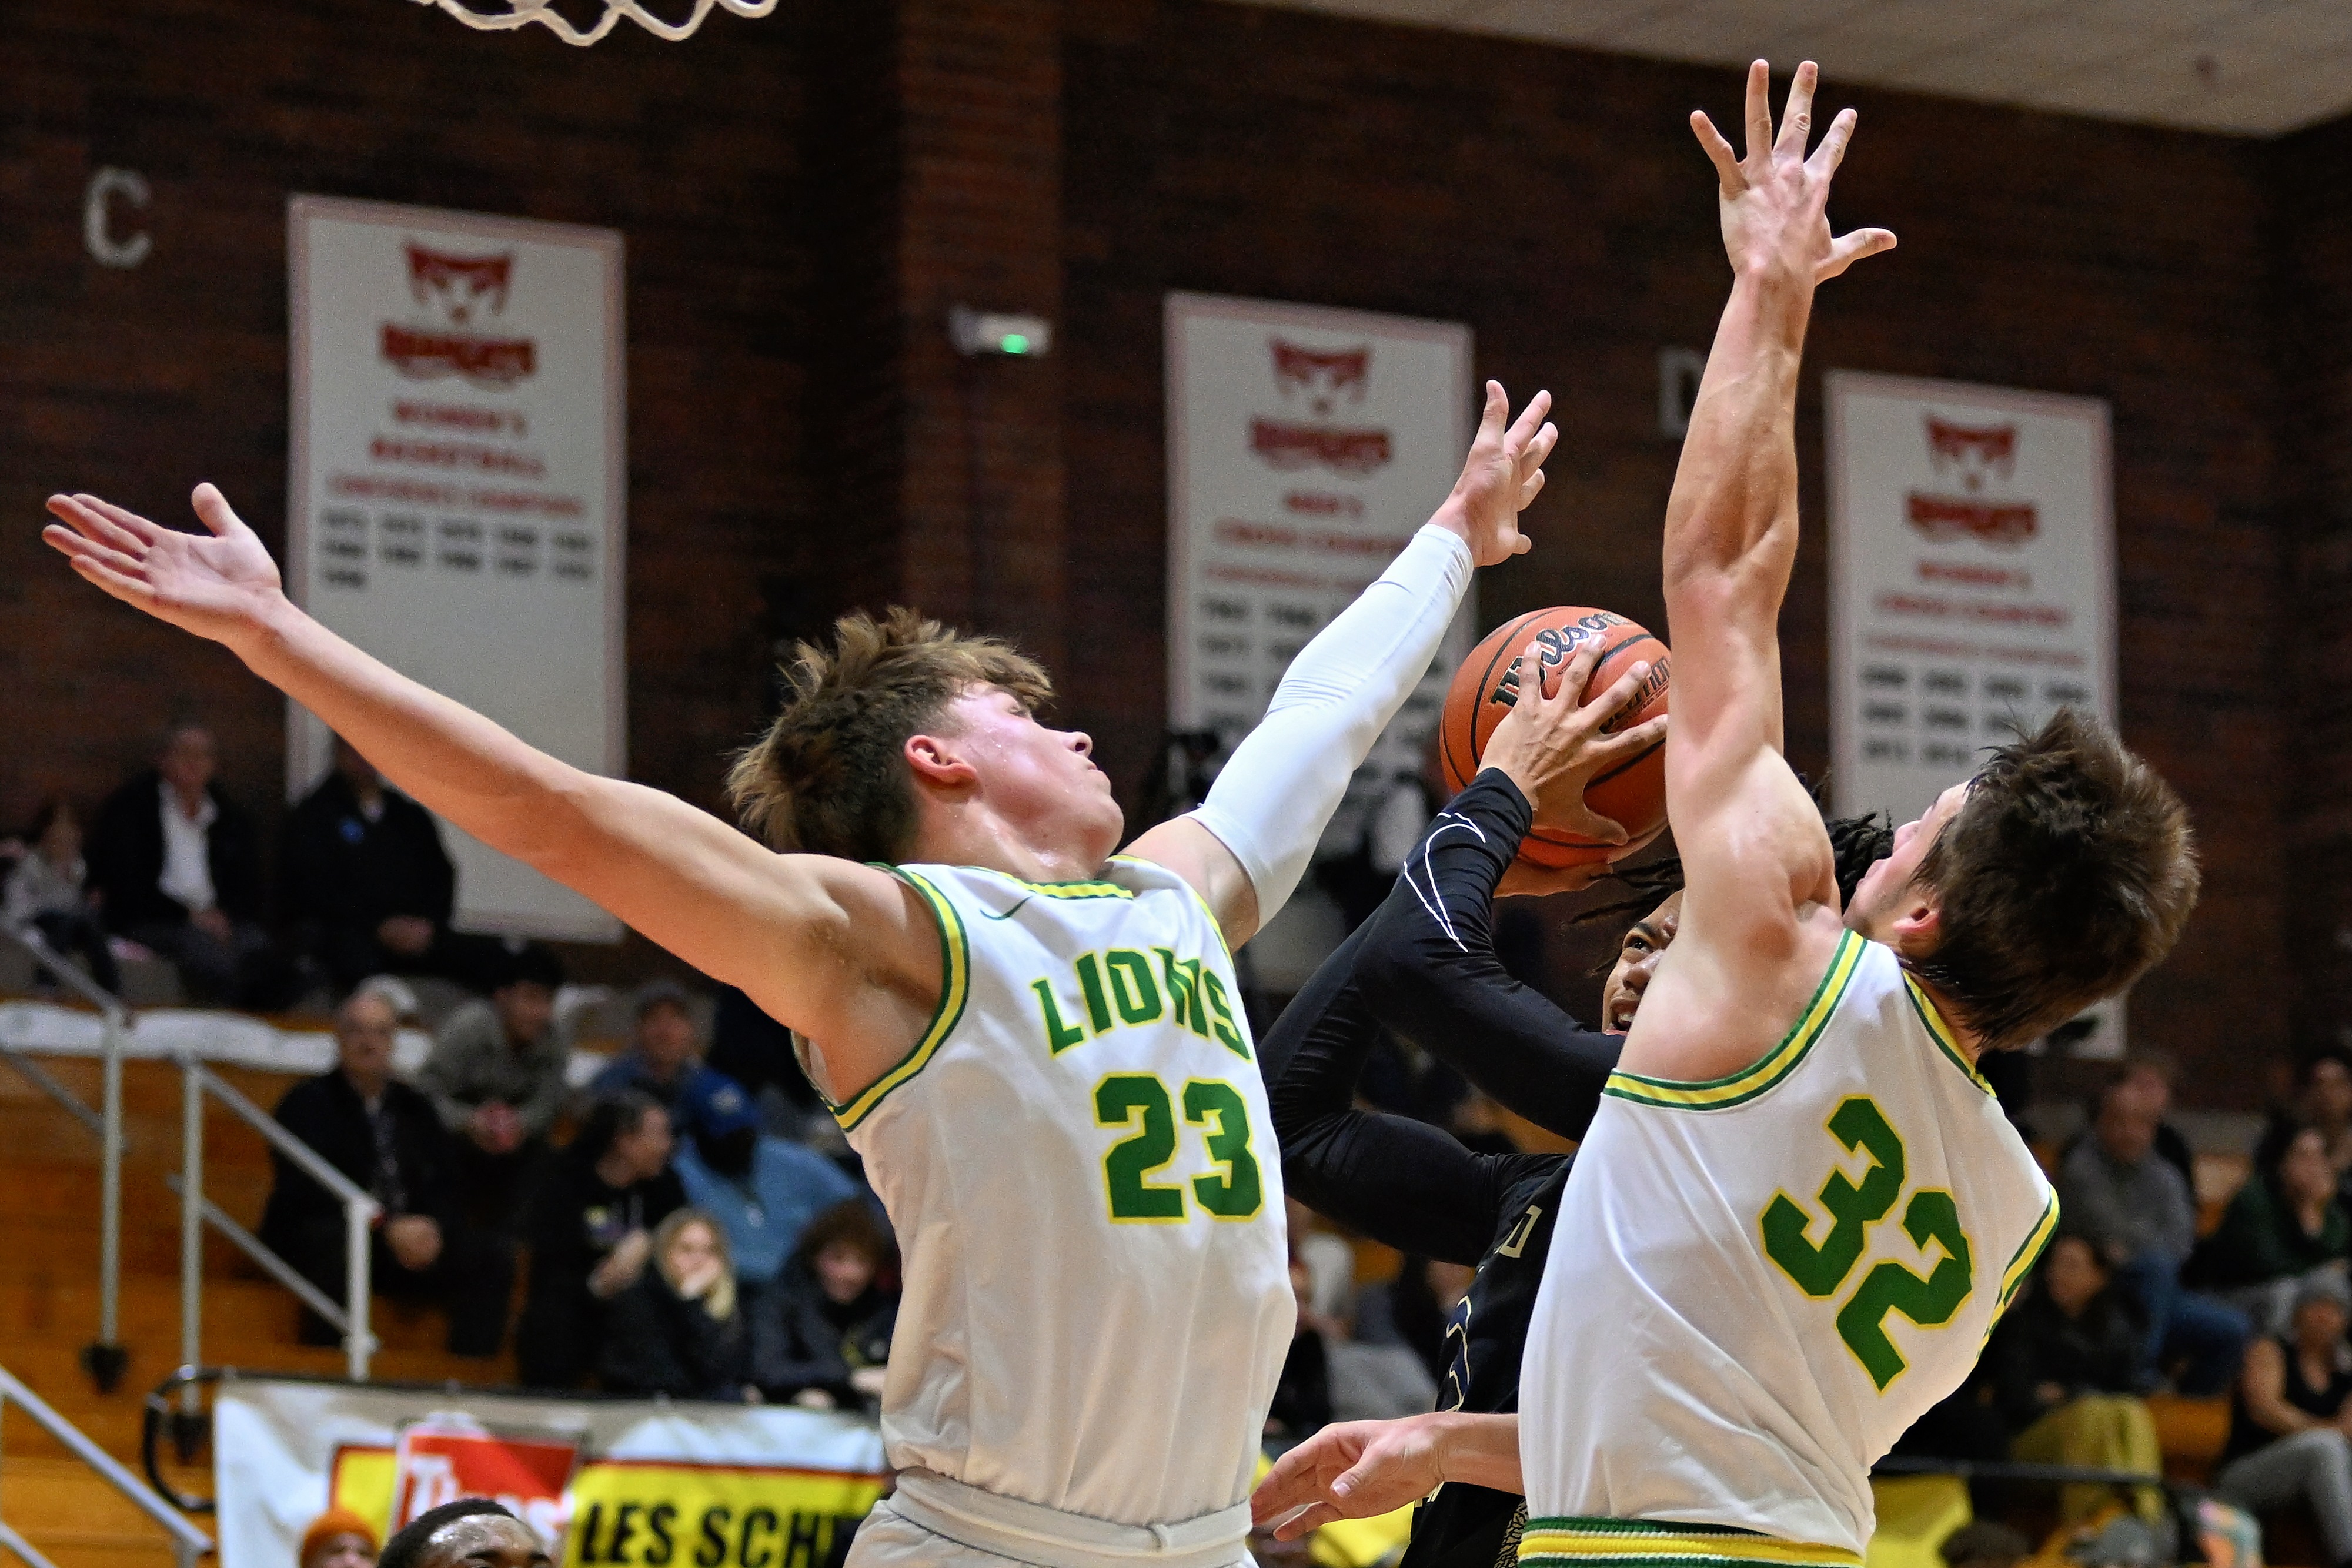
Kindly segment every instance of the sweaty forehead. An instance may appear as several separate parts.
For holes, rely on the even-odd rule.
[[[425,1568],[525,1568],[551,1562],[533,1531],[520,1520],[492,1513],[465,1516],[442,1528],[433,1536],[425,1558]]]

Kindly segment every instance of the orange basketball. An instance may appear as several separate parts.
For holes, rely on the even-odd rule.
[[[1556,607],[1517,617],[1483,640],[1454,675],[1440,720],[1442,758],[1449,787],[1458,791],[1475,775],[1486,740],[1517,697],[1517,660],[1531,642],[1539,647],[1547,695],[1556,695],[1559,667],[1594,638],[1603,651],[1586,687],[1585,701],[1603,691],[1637,662],[1647,660],[1653,667],[1630,705],[1603,727],[1612,734],[1669,711],[1670,665],[1668,649],[1641,625],[1612,612],[1586,607]],[[1594,778],[1585,791],[1590,809],[1620,823],[1637,841],[1666,821],[1664,742]],[[1553,868],[1605,859],[1612,847],[1546,824],[1539,815],[1519,851],[1521,860]]]

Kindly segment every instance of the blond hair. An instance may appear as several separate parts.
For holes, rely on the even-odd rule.
[[[937,722],[949,703],[972,685],[995,685],[1034,709],[1051,699],[1052,685],[1043,667],[998,638],[963,634],[904,607],[893,607],[879,620],[861,611],[838,620],[830,649],[802,642],[782,671],[789,690],[782,709],[763,737],[736,757],[728,778],[728,791],[746,827],[777,851],[805,851],[867,862],[898,862],[909,852],[917,825],[915,792],[902,753],[907,739]]]
[[[678,1283],[669,1273],[668,1252],[676,1239],[688,1227],[699,1225],[707,1230],[722,1266],[719,1277],[701,1300],[712,1319],[724,1322],[733,1316],[737,1302],[737,1288],[730,1244],[723,1226],[708,1211],[693,1206],[674,1210],[658,1224],[654,1234],[652,1250],[656,1267],[674,1291]]]

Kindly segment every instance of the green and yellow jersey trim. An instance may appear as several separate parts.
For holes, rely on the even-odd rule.
[[[2011,1303],[2014,1297],[2057,1229],[2060,1214],[2059,1201],[2054,1188],[2047,1198],[2043,1211],[2032,1230],[2012,1255],[2006,1267],[1992,1313],[1986,1328],[1987,1340]]]
[[[1743,1103],[1769,1091],[1792,1071],[1815,1043],[1831,1020],[1866,948],[1865,938],[1845,931],[1809,1005],[1779,1045],[1738,1073],[1709,1081],[1682,1081],[1645,1077],[1620,1070],[1610,1074],[1603,1093],[1641,1104],[1676,1109],[1716,1110]]]
[[[1906,994],[1921,1022],[1944,1055],[1989,1097],[1995,1097],[1995,1091],[1959,1046],[1956,1036],[1936,1006],[1913,977],[1906,972],[1904,978]]]
[[[1107,898],[1131,901],[1135,896],[1133,891],[1111,881],[1097,879],[1042,883],[1031,882],[1000,872],[991,873],[1028,890],[1033,895],[1067,900]]]
[[[1529,1517],[1517,1547],[1521,1564],[1604,1564],[1611,1568],[1730,1568],[1740,1565],[1768,1564],[1796,1568],[1861,1568],[1862,1557],[1842,1548],[1778,1539],[1731,1527],[1611,1519]]]
[[[1139,857],[1122,853],[1110,857],[1115,861],[1155,870],[1176,877],[1205,918],[1231,965],[1234,956],[1218,915],[1197,887],[1187,878],[1165,865]]]
[[[939,926],[942,964],[940,993],[933,1016],[910,1051],[895,1066],[845,1104],[825,1102],[844,1131],[854,1130],[891,1092],[918,1074],[957,1026],[969,998],[971,980],[969,941],[965,927],[952,902],[922,876],[899,867],[883,866],[912,887],[930,907]]]

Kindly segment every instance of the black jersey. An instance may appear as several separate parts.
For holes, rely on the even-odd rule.
[[[1526,1334],[1571,1157],[1556,1154],[1477,1155],[1438,1127],[1354,1107],[1354,1085],[1383,1025],[1419,1039],[1447,1030],[1444,1055],[1488,1093],[1502,1085],[1516,1106],[1552,1132],[1575,1139],[1589,1124],[1622,1040],[1590,1030],[1502,971],[1488,937],[1492,891],[1528,826],[1528,805],[1505,777],[1486,773],[1439,815],[1385,904],[1318,972],[1262,1043],[1262,1058],[1288,1191],[1321,1213],[1409,1254],[1478,1266],[1472,1286],[1447,1324],[1448,1364],[1438,1407],[1482,1413],[1515,1413]],[[1404,1568],[1487,1568],[1515,1561],[1525,1500],[1512,1494],[1449,1482],[1420,1509]]]

